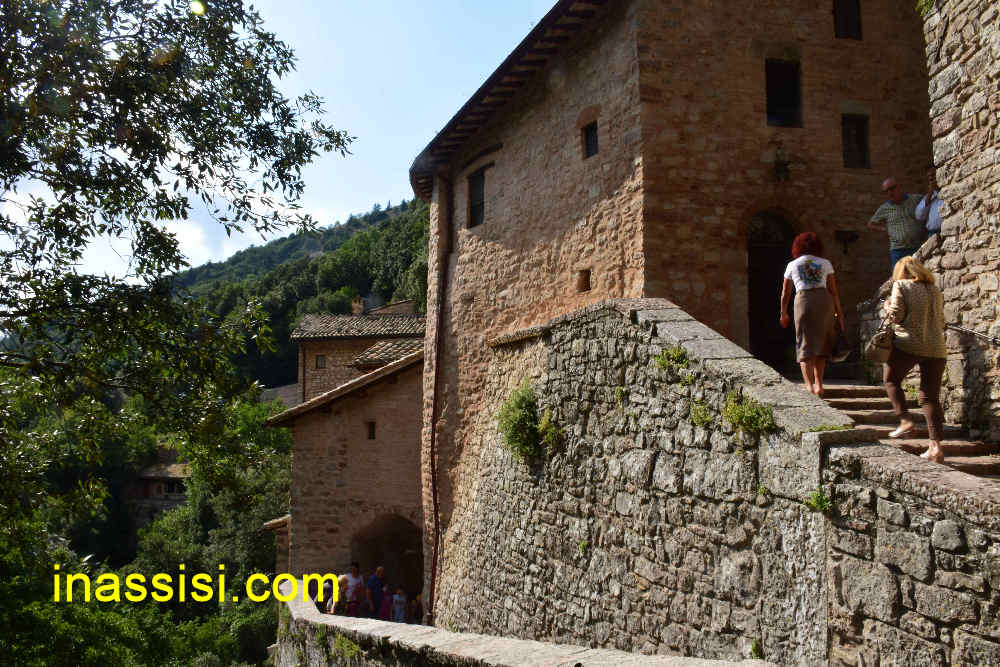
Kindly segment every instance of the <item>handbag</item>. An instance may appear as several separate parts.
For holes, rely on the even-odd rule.
[[[864,356],[870,361],[876,363],[886,363],[890,355],[893,343],[894,333],[891,323],[886,319],[882,323],[878,329],[867,342],[864,349]]]
[[[830,358],[830,361],[836,363],[844,362],[850,355],[852,351],[847,338],[844,332],[840,331],[837,335]]]

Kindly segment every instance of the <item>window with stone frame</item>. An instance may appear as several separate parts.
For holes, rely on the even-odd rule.
[[[866,169],[871,167],[869,140],[870,133],[869,126],[869,116],[862,114],[842,114],[842,136],[844,168],[862,168]]]
[[[834,7],[833,11],[835,26],[835,38],[848,39],[862,40],[861,11],[860,0],[834,0]]]
[[[801,67],[799,61],[767,59],[765,63],[767,124],[776,127],[803,127],[801,76]]]
[[[325,355],[316,355],[315,360],[315,369],[326,369],[326,359]]]
[[[484,167],[469,175],[468,180],[468,198],[469,204],[468,223],[467,227],[470,228],[483,224],[485,217],[485,175],[486,167]]]

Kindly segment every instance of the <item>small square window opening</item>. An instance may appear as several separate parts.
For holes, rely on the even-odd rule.
[[[577,271],[576,288],[578,293],[586,292],[591,290],[591,269],[585,269]]]
[[[842,114],[842,135],[844,168],[871,168],[869,141],[869,119],[867,115],[859,114]]]
[[[471,228],[483,224],[485,215],[485,170],[482,169],[468,176],[468,188],[469,210],[468,227]]]
[[[599,150],[598,135],[598,125],[596,121],[583,127],[582,130],[583,155],[584,159],[597,155]]]
[[[376,431],[376,422],[367,422],[368,440],[374,440],[376,439],[375,435]]]
[[[802,111],[801,70],[799,62],[767,59],[765,63],[767,109],[767,122],[769,126],[784,127],[803,127]]]
[[[325,355],[316,355],[315,362],[315,369],[326,369],[326,360]]]

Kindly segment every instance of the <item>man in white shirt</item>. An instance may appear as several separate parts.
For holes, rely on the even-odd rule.
[[[936,169],[932,164],[928,169],[927,177],[928,181],[928,189],[927,193],[918,204],[915,210],[915,218],[919,221],[924,222],[929,236],[940,233],[941,223],[940,209],[941,201],[939,197],[938,185],[936,181]]]

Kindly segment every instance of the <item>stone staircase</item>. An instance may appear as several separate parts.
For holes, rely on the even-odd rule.
[[[916,455],[923,453],[927,445],[927,431],[923,414],[916,399],[909,400],[910,413],[917,425],[912,437],[903,439],[890,439],[887,435],[899,425],[883,387],[877,386],[842,384],[827,384],[824,388],[825,400],[832,407],[839,409],[854,420],[857,429],[869,432],[873,439]],[[1000,481],[1000,443],[990,443],[979,440],[970,439],[962,427],[945,423],[942,445],[945,455],[944,465],[975,476]]]

